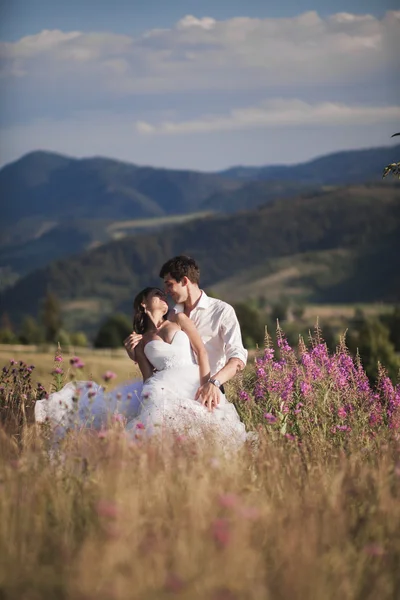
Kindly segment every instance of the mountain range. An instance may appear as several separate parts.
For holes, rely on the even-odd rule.
[[[25,314],[37,314],[45,291],[51,288],[62,300],[70,324],[91,330],[109,311],[129,309],[133,293],[141,286],[158,279],[158,269],[167,257],[183,252],[195,255],[203,268],[202,284],[218,289],[231,302],[239,288],[241,296],[252,296],[251,287],[271,299],[279,288],[310,301],[398,301],[400,297],[400,244],[399,213],[400,185],[394,180],[381,180],[383,167],[400,156],[400,146],[336,153],[301,165],[270,167],[236,167],[222,173],[204,173],[140,167],[103,158],[75,159],[44,152],[32,153],[0,170],[0,185],[3,220],[0,242],[0,264],[2,276],[2,309],[18,320]],[[276,286],[279,277],[284,286]]]
[[[7,272],[16,278],[46,264],[53,259],[64,257],[115,239],[142,231],[145,226],[152,229],[164,227],[177,222],[177,216],[221,212],[233,212],[254,208],[278,198],[292,197],[303,193],[326,189],[326,186],[361,183],[380,180],[383,166],[400,154],[399,146],[336,153],[295,166],[236,167],[220,173],[205,173],[144,167],[104,158],[77,159],[41,151],[31,153],[0,169],[0,204],[2,219],[0,230],[0,267],[4,277]]]
[[[330,191],[271,202],[262,207],[232,215],[215,215],[172,227],[165,231],[148,233],[115,241],[66,259],[56,261],[23,277],[3,293],[2,308],[18,322],[24,314],[39,314],[42,300],[48,290],[55,292],[62,300],[69,325],[89,330],[95,327],[105,315],[118,310],[131,311],[132,299],[139,289],[149,284],[160,284],[158,276],[159,268],[167,258],[182,253],[194,256],[201,264],[203,286],[224,289],[224,298],[233,302],[237,296],[236,289],[241,284],[240,295],[243,299],[243,286],[247,287],[247,298],[261,293],[269,300],[276,296],[277,275],[290,264],[292,268],[286,288],[295,288],[294,295],[305,302],[366,302],[377,301],[396,302],[400,300],[400,187],[395,185],[370,184],[364,186],[344,187]]]

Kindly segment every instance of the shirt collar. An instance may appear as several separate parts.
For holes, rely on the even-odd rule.
[[[202,294],[194,310],[199,309],[205,309],[209,308],[210,300],[206,293],[202,290]],[[184,312],[184,305],[183,303],[179,303],[174,306],[174,310],[176,313],[180,313]]]

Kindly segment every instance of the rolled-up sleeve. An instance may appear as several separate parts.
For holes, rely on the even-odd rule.
[[[248,355],[248,351],[244,348],[242,338],[239,321],[238,320],[234,309],[229,305],[227,305],[224,310],[221,320],[221,331],[225,346],[226,359],[237,358],[241,360],[246,366]]]

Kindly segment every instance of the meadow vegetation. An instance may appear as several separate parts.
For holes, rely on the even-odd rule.
[[[161,441],[147,440],[142,429],[128,438],[121,415],[114,415],[106,431],[72,430],[63,442],[55,446],[47,423],[38,428],[32,422],[34,401],[50,392],[52,386],[33,383],[34,369],[28,363],[7,361],[0,376],[0,473],[2,492],[0,496],[0,589],[2,598],[31,599],[50,598],[88,600],[161,599],[168,598],[228,600],[290,599],[365,600],[398,598],[400,588],[400,392],[380,365],[377,380],[371,384],[359,359],[350,356],[343,338],[335,351],[329,351],[318,328],[310,339],[292,348],[279,328],[272,341],[267,335],[264,346],[255,356],[244,374],[229,386],[229,393],[248,429],[258,433],[258,442],[227,456],[210,437],[195,444],[183,435],[163,435]],[[64,376],[80,378],[85,357],[71,361],[59,355],[53,366],[49,360],[53,388],[63,384]]]

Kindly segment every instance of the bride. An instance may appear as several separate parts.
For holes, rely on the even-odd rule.
[[[225,445],[240,447],[248,437],[244,425],[240,420],[234,405],[226,401],[225,395],[220,392],[220,403],[214,408],[208,409],[203,404],[199,388],[210,378],[210,367],[207,353],[195,325],[184,313],[169,313],[165,295],[159,288],[147,287],[137,295],[134,302],[134,330],[144,336],[136,350],[136,356],[144,381],[141,392],[137,382],[124,387],[107,399],[101,387],[90,383],[68,384],[59,392],[50,395],[49,399],[37,402],[35,409],[36,421],[43,421],[46,417],[57,426],[59,435],[63,435],[68,428],[90,424],[96,428],[104,425],[105,418],[119,411],[121,402],[134,402],[135,393],[139,402],[139,414],[128,422],[126,429],[130,435],[156,435],[171,432],[190,437],[203,437],[207,434],[215,434],[218,441]],[[78,397],[73,398],[77,387],[80,392]],[[92,405],[87,399],[91,395],[93,399]]]

